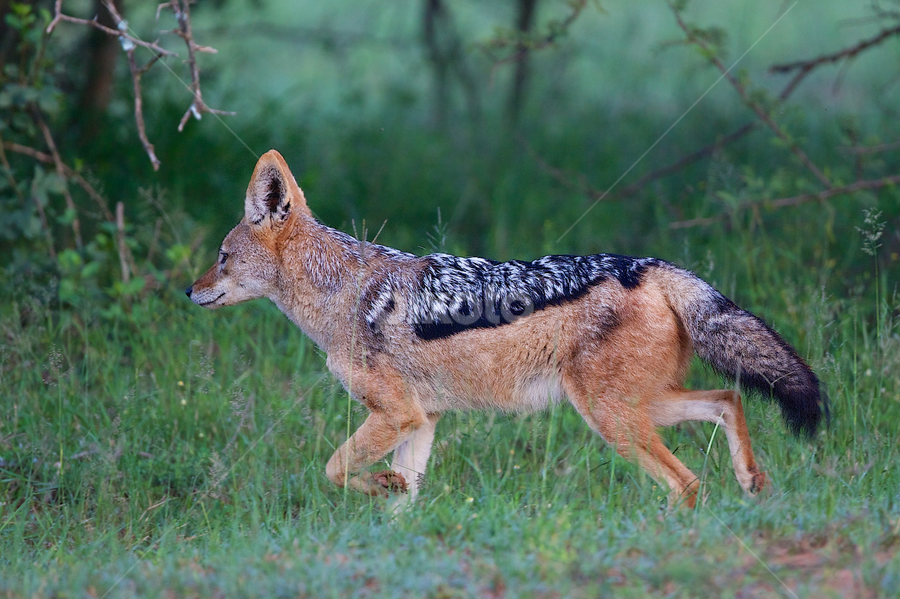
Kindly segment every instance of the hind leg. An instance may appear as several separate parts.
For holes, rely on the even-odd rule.
[[[667,393],[653,402],[650,412],[656,426],[671,426],[681,422],[693,420],[713,422],[724,428],[733,462],[736,477],[742,488],[750,494],[756,494],[766,485],[766,475],[758,469],[752,450],[749,433],[745,421],[740,394],[731,390],[697,391],[679,390]]]
[[[569,395],[573,405],[589,425],[609,443],[613,444],[619,455],[637,462],[653,479],[670,487],[669,502],[670,507],[681,504],[693,509],[700,480],[664,445],[655,428],[654,424],[637,401],[601,395],[595,398]]]

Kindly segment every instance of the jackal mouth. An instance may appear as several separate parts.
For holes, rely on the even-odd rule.
[[[220,299],[225,295],[225,291],[218,296],[212,300],[211,300],[207,302],[201,302],[197,304],[200,306],[207,306],[212,304],[216,302]]]

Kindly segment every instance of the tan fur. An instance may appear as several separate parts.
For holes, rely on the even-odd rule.
[[[414,497],[428,458],[440,413],[456,409],[498,409],[510,412],[535,410],[566,397],[591,427],[625,457],[636,460],[653,478],[671,488],[670,504],[694,505],[699,480],[663,445],[656,428],[694,419],[715,422],[724,427],[738,480],[747,493],[759,492],[766,480],[754,461],[740,397],[735,391],[687,391],[682,386],[694,350],[682,324],[671,307],[669,297],[680,292],[679,301],[690,302],[665,271],[649,272],[641,286],[627,291],[615,280],[595,285],[579,299],[546,308],[502,327],[466,330],[451,336],[428,341],[418,340],[405,323],[406,305],[402,294],[397,295],[397,307],[383,325],[384,338],[376,344],[369,338],[358,307],[369,282],[389,272],[400,280],[416,281],[418,267],[366,249],[366,244],[348,248],[313,218],[283,158],[274,149],[260,159],[248,190],[244,218],[223,241],[221,250],[229,255],[224,265],[219,261],[187,290],[193,302],[212,308],[266,296],[327,353],[327,365],[348,391],[371,411],[367,421],[332,455],[325,472],[334,483],[374,495],[408,489],[407,499]],[[365,470],[395,450],[392,472],[369,473]],[[273,172],[285,183],[283,198],[271,193]]]

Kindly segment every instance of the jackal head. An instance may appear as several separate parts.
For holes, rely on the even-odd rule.
[[[271,297],[276,289],[280,262],[279,249],[285,236],[297,225],[298,220],[311,215],[301,191],[282,156],[276,150],[270,150],[258,160],[249,185],[245,201],[245,214],[242,220],[225,238],[220,247],[216,263],[186,290],[187,296],[196,304],[212,309],[262,297]]]

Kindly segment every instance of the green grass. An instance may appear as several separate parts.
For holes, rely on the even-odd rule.
[[[415,508],[391,522],[382,502],[334,488],[324,475],[324,465],[334,448],[364,416],[325,370],[323,357],[273,306],[260,302],[210,313],[187,303],[175,290],[163,289],[135,302],[129,316],[103,316],[20,295],[4,311],[0,419],[0,592],[11,597],[110,596],[288,596],[594,596],[613,592],[621,596],[788,595],[779,578],[798,596],[843,595],[851,583],[888,597],[900,591],[900,496],[896,424],[900,419],[900,390],[895,373],[900,359],[894,296],[873,311],[873,297],[825,298],[814,287],[824,273],[797,268],[782,273],[763,266],[741,296],[784,301],[787,308],[776,320],[779,328],[809,356],[831,394],[834,421],[811,442],[788,437],[773,405],[749,400],[748,421],[758,458],[773,480],[773,490],[761,499],[746,498],[735,481],[724,437],[711,426],[696,424],[666,431],[666,441],[703,480],[702,500],[696,510],[667,511],[664,492],[638,468],[616,457],[567,404],[534,416],[455,412],[441,420],[425,488]],[[699,367],[690,384],[709,387],[718,383]],[[721,261],[741,259],[732,250]]]

